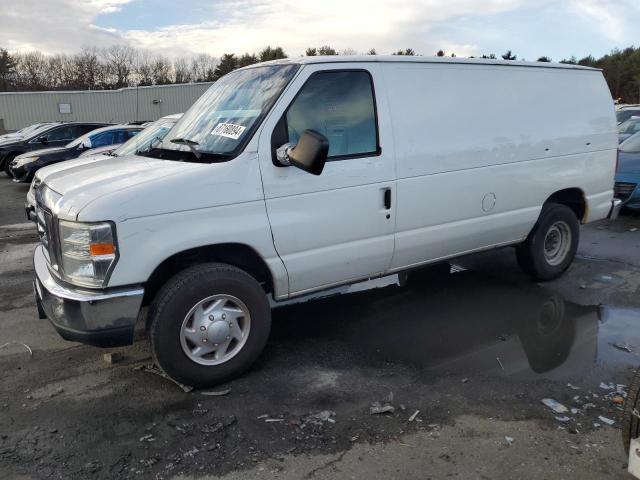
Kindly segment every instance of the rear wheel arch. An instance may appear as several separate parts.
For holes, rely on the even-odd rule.
[[[577,187],[573,187],[556,191],[545,200],[544,205],[555,204],[565,205],[573,211],[580,223],[585,223],[588,216],[588,204],[583,190]]]

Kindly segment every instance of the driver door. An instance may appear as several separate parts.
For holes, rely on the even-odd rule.
[[[284,93],[266,121],[259,140],[259,158],[266,205],[275,247],[287,270],[289,278],[289,295],[293,296],[379,275],[389,268],[394,246],[395,212],[395,169],[391,135],[386,119],[386,100],[378,92],[383,92],[382,80],[377,64],[357,63],[355,67],[326,70],[326,65],[306,65]],[[329,140],[329,157],[322,173],[316,176],[291,166],[285,168],[276,164],[274,151],[284,143],[295,143],[306,128],[316,130]]]

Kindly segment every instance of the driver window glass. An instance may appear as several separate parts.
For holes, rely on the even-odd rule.
[[[312,75],[307,81],[287,111],[286,119],[288,142],[296,144],[305,129],[312,129],[324,135],[329,141],[329,158],[368,154],[375,155],[378,151],[374,100],[371,76],[365,71],[338,71],[336,72],[319,72]]]
[[[104,132],[100,134],[90,137],[91,143],[91,147],[94,148],[110,145],[114,144],[113,138],[114,134],[113,130],[108,132]]]
[[[75,130],[73,126],[69,126],[65,127],[62,127],[54,130],[43,135],[46,136],[49,142],[60,141],[70,141],[75,138],[74,133]]]

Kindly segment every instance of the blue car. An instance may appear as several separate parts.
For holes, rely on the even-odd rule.
[[[618,164],[615,177],[614,196],[622,201],[622,207],[635,210],[640,210],[640,132],[635,134],[620,144],[618,155]]]

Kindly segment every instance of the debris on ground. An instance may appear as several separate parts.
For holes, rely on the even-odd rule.
[[[639,229],[637,227],[633,227],[629,229],[629,232],[635,232]]]
[[[201,432],[207,434],[216,433],[220,431],[228,428],[236,423],[236,416],[232,415],[221,421],[219,421],[214,424],[205,424],[201,426]]]
[[[569,411],[568,408],[553,399],[546,398],[541,400],[543,404],[552,410],[556,413],[565,413]]]
[[[554,419],[562,423],[568,423],[570,420],[570,418],[566,416],[555,416]]]
[[[200,392],[201,395],[212,396],[224,396],[230,393],[232,389],[224,389],[226,390],[214,391],[204,391]]]
[[[0,349],[2,349],[12,345],[16,345],[25,347],[28,351],[30,356],[33,356],[33,352],[31,348],[26,344],[22,342],[12,341],[0,345]]]
[[[271,423],[280,422],[284,422],[284,419],[282,418],[266,418],[265,421],[265,423]]]
[[[502,370],[504,370],[504,367],[499,357],[496,357],[496,359]]]
[[[154,364],[149,364],[141,366],[135,367],[134,366],[134,370],[140,370],[147,373],[152,373],[157,375],[170,381],[180,387],[185,393],[190,393],[193,389],[193,387],[182,384],[173,379],[161,370]]]
[[[573,385],[570,383],[568,383],[567,386],[568,387],[573,390],[580,390],[580,387]]]
[[[382,404],[379,402],[373,402],[370,407],[370,414],[374,415],[377,414],[393,413],[395,411],[395,407],[394,407],[388,403]]]
[[[142,442],[151,442],[155,441],[154,435],[150,433],[140,437],[139,441]]]
[[[467,383],[469,380],[468,378],[464,378],[460,381],[463,383]]]
[[[119,362],[123,359],[123,355],[120,353],[114,352],[110,352],[103,355],[103,359],[106,363],[111,365],[115,363]]]
[[[312,414],[304,418],[300,426],[301,429],[305,428],[309,424],[313,425],[320,426],[327,422],[332,423],[336,423],[336,421],[333,417],[337,414],[333,411],[324,410],[314,414]]]
[[[586,289],[587,287],[587,285],[583,283],[581,283],[580,285],[579,283],[579,288],[582,289]]]
[[[575,415],[580,411],[576,408],[571,408],[571,412],[574,416]]]
[[[624,351],[629,353],[633,353],[632,346],[628,344],[619,342],[614,342],[616,343],[610,343],[610,345],[619,350]]]
[[[409,418],[408,420],[409,422],[413,422],[416,418],[419,413],[420,413],[420,410],[416,410]]]
[[[616,404],[620,405],[624,404],[624,400],[625,401],[623,397],[619,395],[616,395],[611,398],[611,401]]]
[[[510,446],[512,445],[514,441],[513,437],[507,436],[504,437],[506,443]]]
[[[598,419],[602,422],[606,424],[611,426],[612,425],[616,422],[615,421],[606,417],[602,416],[599,416]]]
[[[599,385],[601,389],[608,390],[613,390],[615,387],[616,386],[612,383],[607,384],[603,382],[601,382],[600,385]]]

